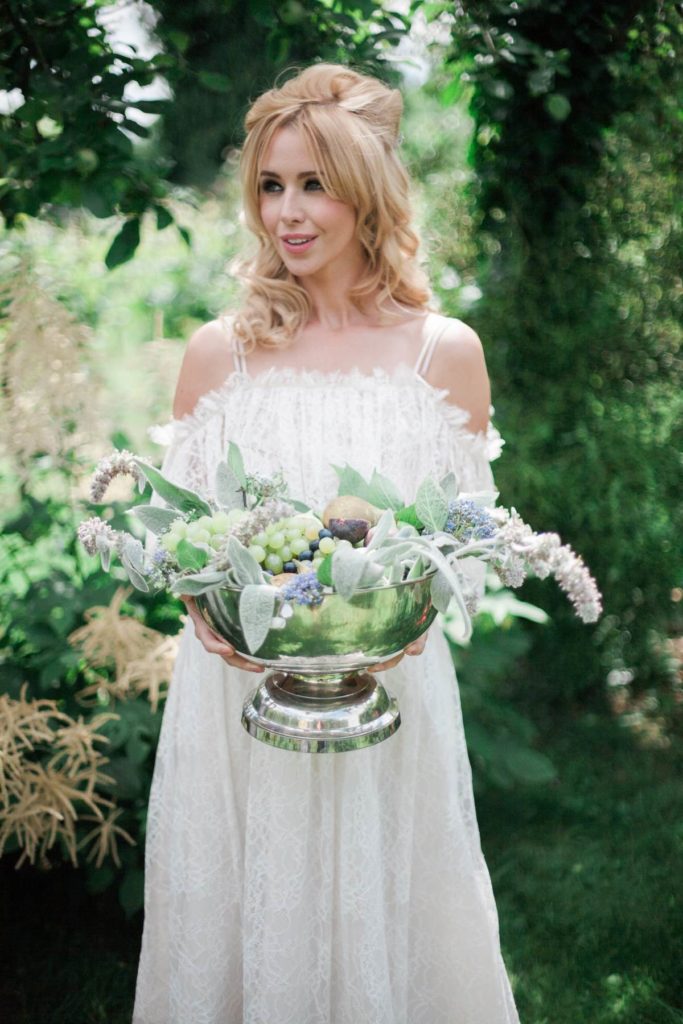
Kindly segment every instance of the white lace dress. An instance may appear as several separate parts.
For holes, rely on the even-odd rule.
[[[260,677],[234,669],[202,648],[189,621],[184,629],[160,738],[149,809],[146,860],[145,922],[133,1024],[516,1024],[518,1019],[500,951],[496,908],[479,838],[455,674],[445,638],[435,624],[421,657],[408,657],[383,675],[386,687],[398,697],[403,722],[394,737],[361,751],[312,755],[280,750],[252,739],[241,726],[241,705]],[[367,476],[377,466],[411,501],[423,476],[455,471],[464,490],[492,489],[491,462],[503,445],[496,428],[475,436],[464,427],[469,414],[446,402],[446,393],[428,386],[412,367],[402,365],[391,371],[331,373],[273,369],[253,379],[238,370],[200,401],[194,413],[168,426],[163,471],[176,482],[210,494],[215,467],[232,439],[241,447],[249,471],[268,473],[281,466],[293,495],[320,508],[338,489],[331,465],[348,462]]]

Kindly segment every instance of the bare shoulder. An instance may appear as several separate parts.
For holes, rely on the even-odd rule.
[[[489,421],[489,409],[491,401],[490,385],[482,342],[476,332],[464,322],[449,317],[436,345],[426,378],[429,383],[448,390],[448,401],[470,413],[470,419],[465,427],[474,433],[485,432]]]
[[[203,325],[192,335],[187,344],[178,379],[173,405],[173,414],[175,418],[180,418],[193,410],[201,396],[219,386],[231,372],[233,365],[228,326],[224,320],[214,320]]]

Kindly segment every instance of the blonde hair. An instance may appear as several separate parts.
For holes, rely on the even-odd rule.
[[[246,137],[241,156],[241,174],[246,224],[259,240],[254,259],[240,266],[237,272],[247,289],[243,303],[233,322],[233,332],[247,353],[257,344],[273,347],[290,344],[308,320],[312,308],[306,291],[286,268],[261,221],[258,184],[265,154],[275,133],[284,126],[300,129],[316,162],[322,185],[329,195],[354,207],[357,215],[357,234],[367,262],[367,274],[349,297],[359,309],[367,297],[374,295],[378,310],[388,316],[405,316],[405,307],[422,311],[431,297],[426,277],[415,260],[420,240],[410,222],[409,179],[397,153],[399,126],[403,105],[401,95],[374,78],[339,65],[319,63],[306,69],[280,87],[267,91],[254,102],[245,119]],[[387,300],[401,311],[386,313]]]

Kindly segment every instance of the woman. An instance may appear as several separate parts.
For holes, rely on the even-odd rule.
[[[184,631],[163,724],[149,809],[145,923],[134,1022],[142,1024],[504,1024],[519,1021],[500,953],[496,909],[480,847],[455,677],[446,641],[437,628],[395,660],[378,665],[399,700],[403,724],[394,737],[373,747],[344,754],[308,755],[272,748],[249,737],[240,724],[241,706],[260,668],[214,636],[187,599],[191,622]],[[258,240],[258,253],[245,271],[246,299],[234,317],[206,324],[191,338],[181,370],[164,472],[182,484],[210,492],[214,469],[231,439],[238,443],[251,470],[271,474],[281,467],[293,493],[318,509],[337,491],[333,465],[348,462],[367,476],[376,468],[396,482],[407,501],[425,475],[455,471],[464,490],[492,490],[489,460],[499,454],[500,437],[488,421],[490,393],[481,343],[466,325],[428,312],[429,290],[415,260],[418,240],[410,224],[407,179],[396,150],[402,104],[399,92],[340,66],[320,64],[260,97],[247,115],[242,170],[246,221]],[[482,565],[471,570],[480,585]]]

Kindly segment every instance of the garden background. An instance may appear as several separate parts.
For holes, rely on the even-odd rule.
[[[167,419],[184,343],[194,328],[238,299],[229,263],[249,242],[240,223],[235,160],[245,106],[278,75],[316,59],[341,60],[402,85],[407,103],[402,152],[415,182],[414,203],[426,262],[442,309],[475,325],[484,342],[504,454],[493,466],[502,504],[515,506],[536,529],[556,531],[586,559],[603,591],[605,612],[596,626],[582,626],[553,584],[531,580],[513,595],[492,581],[470,645],[452,645],[460,682],[483,844],[498,901],[503,948],[523,1024],[672,1024],[683,1021],[683,910],[680,902],[683,583],[681,472],[683,235],[678,170],[683,164],[682,18],[673,0],[508,0],[374,4],[363,0],[204,0],[191,4],[49,0],[0,2],[0,469],[0,879],[0,1017],[9,1024],[116,1024],[129,1020],[140,936],[146,800],[182,607],[175,601],[140,595],[105,573],[74,541],[75,526],[88,514],[88,474],[113,443],[161,459],[145,428]],[[116,490],[114,526],[132,501],[146,498]]]

